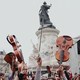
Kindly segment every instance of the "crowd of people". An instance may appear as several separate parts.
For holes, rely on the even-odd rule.
[[[40,57],[37,59],[37,66],[36,73],[33,73],[32,76],[28,76],[27,66],[25,69],[25,66],[19,74],[18,70],[16,70],[14,78],[11,79],[10,76],[8,80],[80,80],[80,74],[75,73],[73,76],[72,73],[68,70],[67,69],[67,68],[62,65],[59,66],[54,73],[52,72],[49,66],[46,66],[47,74],[48,72],[48,77],[42,77],[41,69],[42,67],[42,61]],[[5,75],[3,74],[1,75],[0,76],[0,80],[6,80],[5,77]],[[27,75],[25,75],[26,72]],[[25,77],[26,77],[26,78],[25,79]]]
[[[59,66],[58,69],[56,69],[55,73],[51,73],[53,72],[51,71],[49,66],[46,67],[48,73],[48,77],[46,78],[41,78],[41,72],[42,60],[41,59],[37,61],[38,64],[35,76],[34,80],[80,80],[80,75],[76,73],[73,75],[72,74],[68,69],[67,71],[67,68],[62,65]]]
[[[60,58],[61,62],[59,63],[59,67],[54,71],[56,72],[52,72],[52,71],[49,65],[46,66],[46,71],[48,72],[45,72],[49,75],[47,77],[43,77],[42,70],[41,71],[42,67],[42,60],[40,56],[38,56],[36,60],[37,60],[37,67],[35,68],[37,68],[35,73],[33,73],[30,77],[28,74],[28,68],[24,61],[24,60],[21,49],[18,48],[21,47],[17,44],[19,43],[16,39],[15,35],[12,35],[7,37],[8,42],[12,45],[14,51],[7,54],[6,55],[4,59],[6,62],[10,64],[12,72],[11,76],[10,74],[8,80],[80,80],[80,74],[75,73],[73,76],[72,72],[69,72],[69,69],[66,69],[68,68],[62,65],[63,60],[63,56],[62,58],[63,55],[61,55],[60,54],[61,60]],[[1,76],[0,74],[0,80],[6,80],[5,75],[6,74],[2,74]],[[62,43],[63,43],[63,45],[61,44],[62,47],[64,47],[66,42],[64,38],[62,37],[60,37],[60,39],[64,39]],[[63,36],[68,39],[68,37],[70,41],[71,40],[70,37],[66,36]],[[62,49],[60,53],[63,52],[61,53],[63,54],[64,51],[66,51],[61,48]]]

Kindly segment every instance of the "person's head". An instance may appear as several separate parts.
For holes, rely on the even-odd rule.
[[[74,73],[74,76],[77,76],[77,73]]]
[[[0,80],[2,79],[2,80],[6,77],[5,76],[2,72],[0,75]]]
[[[65,67],[62,69],[65,71],[67,71],[67,68]]]
[[[60,78],[58,74],[56,72],[54,77],[56,80],[60,80]]]
[[[32,77],[36,76],[35,75],[34,71],[32,74]]]
[[[45,67],[48,69],[50,69],[50,67],[48,66]]]
[[[63,65],[60,65],[59,68],[61,70],[63,70]]]

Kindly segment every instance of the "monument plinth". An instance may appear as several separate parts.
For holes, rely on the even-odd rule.
[[[45,66],[50,65],[54,65],[54,61],[56,64],[55,60],[56,61],[55,57],[56,49],[56,44],[55,43],[57,38],[60,31],[55,28],[47,27],[42,27],[44,28],[39,28],[37,32],[36,33],[36,34],[38,38],[38,50],[40,47],[40,49],[39,53],[42,59],[43,63],[42,65]]]

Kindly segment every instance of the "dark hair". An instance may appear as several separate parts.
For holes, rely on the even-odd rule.
[[[67,70],[65,66],[63,69],[63,70]]]
[[[48,69],[51,67],[47,66],[45,67]]]

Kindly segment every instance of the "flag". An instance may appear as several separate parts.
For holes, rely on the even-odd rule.
[[[77,41],[77,47],[78,53],[80,56],[80,40]]]

